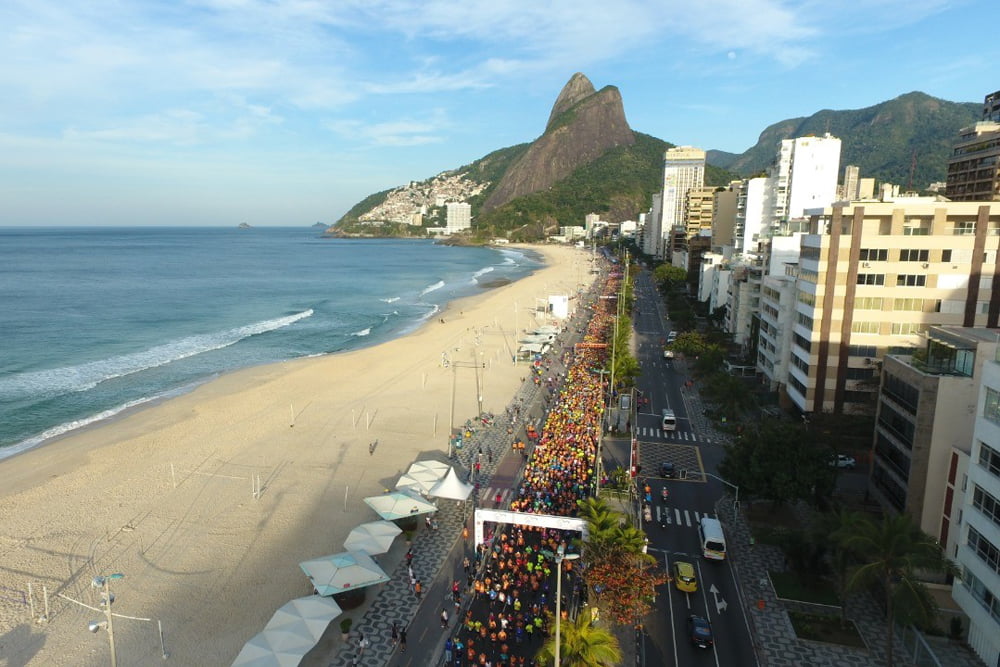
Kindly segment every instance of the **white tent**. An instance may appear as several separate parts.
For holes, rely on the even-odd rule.
[[[451,468],[446,476],[442,479],[429,490],[428,495],[434,497],[457,500],[466,500],[474,489],[472,485],[462,482],[453,468]]]
[[[415,492],[426,495],[431,488],[439,481],[445,477],[450,469],[450,465],[442,462],[431,460],[414,462],[407,471],[398,481],[395,488],[401,490]]]
[[[300,568],[310,579],[319,595],[328,596],[389,581],[388,576],[369,555],[361,552],[346,552],[299,563]]]

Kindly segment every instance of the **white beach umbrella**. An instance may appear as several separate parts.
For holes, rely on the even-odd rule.
[[[343,546],[349,551],[358,551],[372,555],[385,553],[390,549],[395,537],[403,531],[398,526],[390,521],[382,520],[359,525],[350,532]]]
[[[389,577],[368,554],[351,551],[302,562],[299,566],[310,579],[319,595],[328,596],[389,581]]]
[[[292,600],[278,609],[265,627],[265,630],[280,631],[288,631],[300,635],[312,637],[314,645],[322,637],[330,622],[342,613],[341,607],[331,598],[314,595]]]
[[[364,502],[384,519],[393,520],[437,511],[437,507],[424,499],[410,493],[402,491],[395,491],[383,495],[363,498]]]
[[[233,667],[295,667],[299,665],[303,657],[314,647],[316,642],[300,632],[280,630],[264,630],[249,640],[233,662]]]

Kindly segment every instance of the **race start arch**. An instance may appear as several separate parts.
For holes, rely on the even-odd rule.
[[[474,515],[474,533],[475,547],[484,542],[483,525],[485,521],[518,525],[523,525],[581,532],[585,541],[588,536],[587,522],[583,519],[572,517],[511,511],[507,510],[488,509],[476,508]]]

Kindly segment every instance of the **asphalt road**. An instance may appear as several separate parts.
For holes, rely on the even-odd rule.
[[[723,453],[720,443],[709,443],[706,434],[699,433],[693,426],[681,393],[682,384],[690,378],[681,372],[683,364],[663,359],[661,342],[670,330],[670,323],[661,299],[656,295],[649,272],[643,271],[636,278],[635,352],[643,372],[637,384],[648,404],[638,406],[634,427],[639,443],[641,475],[650,485],[652,522],[645,524],[651,552],[670,573],[675,561],[687,561],[695,567],[699,589],[693,593],[680,592],[672,582],[659,588],[654,611],[646,619],[637,650],[639,665],[757,665],[738,584],[729,560],[718,562],[702,558],[697,524],[702,516],[715,517],[715,504],[725,495],[725,485],[713,477]],[[714,648],[704,649],[692,645],[686,621],[693,613],[711,620],[715,642]],[[673,409],[677,418],[676,431],[666,432],[661,429],[663,408]],[[668,461],[674,464],[678,474],[674,479],[659,478],[660,464]],[[663,487],[670,492],[666,501],[660,496]],[[609,455],[619,459],[623,454],[610,449]]]

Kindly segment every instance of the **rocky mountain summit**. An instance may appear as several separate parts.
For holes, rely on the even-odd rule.
[[[586,76],[578,72],[573,75],[558,96],[551,112],[545,131],[505,173],[499,183],[483,204],[484,211],[498,208],[516,198],[546,189],[568,176],[577,169],[594,161],[610,149],[635,143],[635,137],[627,122],[620,93],[616,87],[610,85],[597,92]]]

